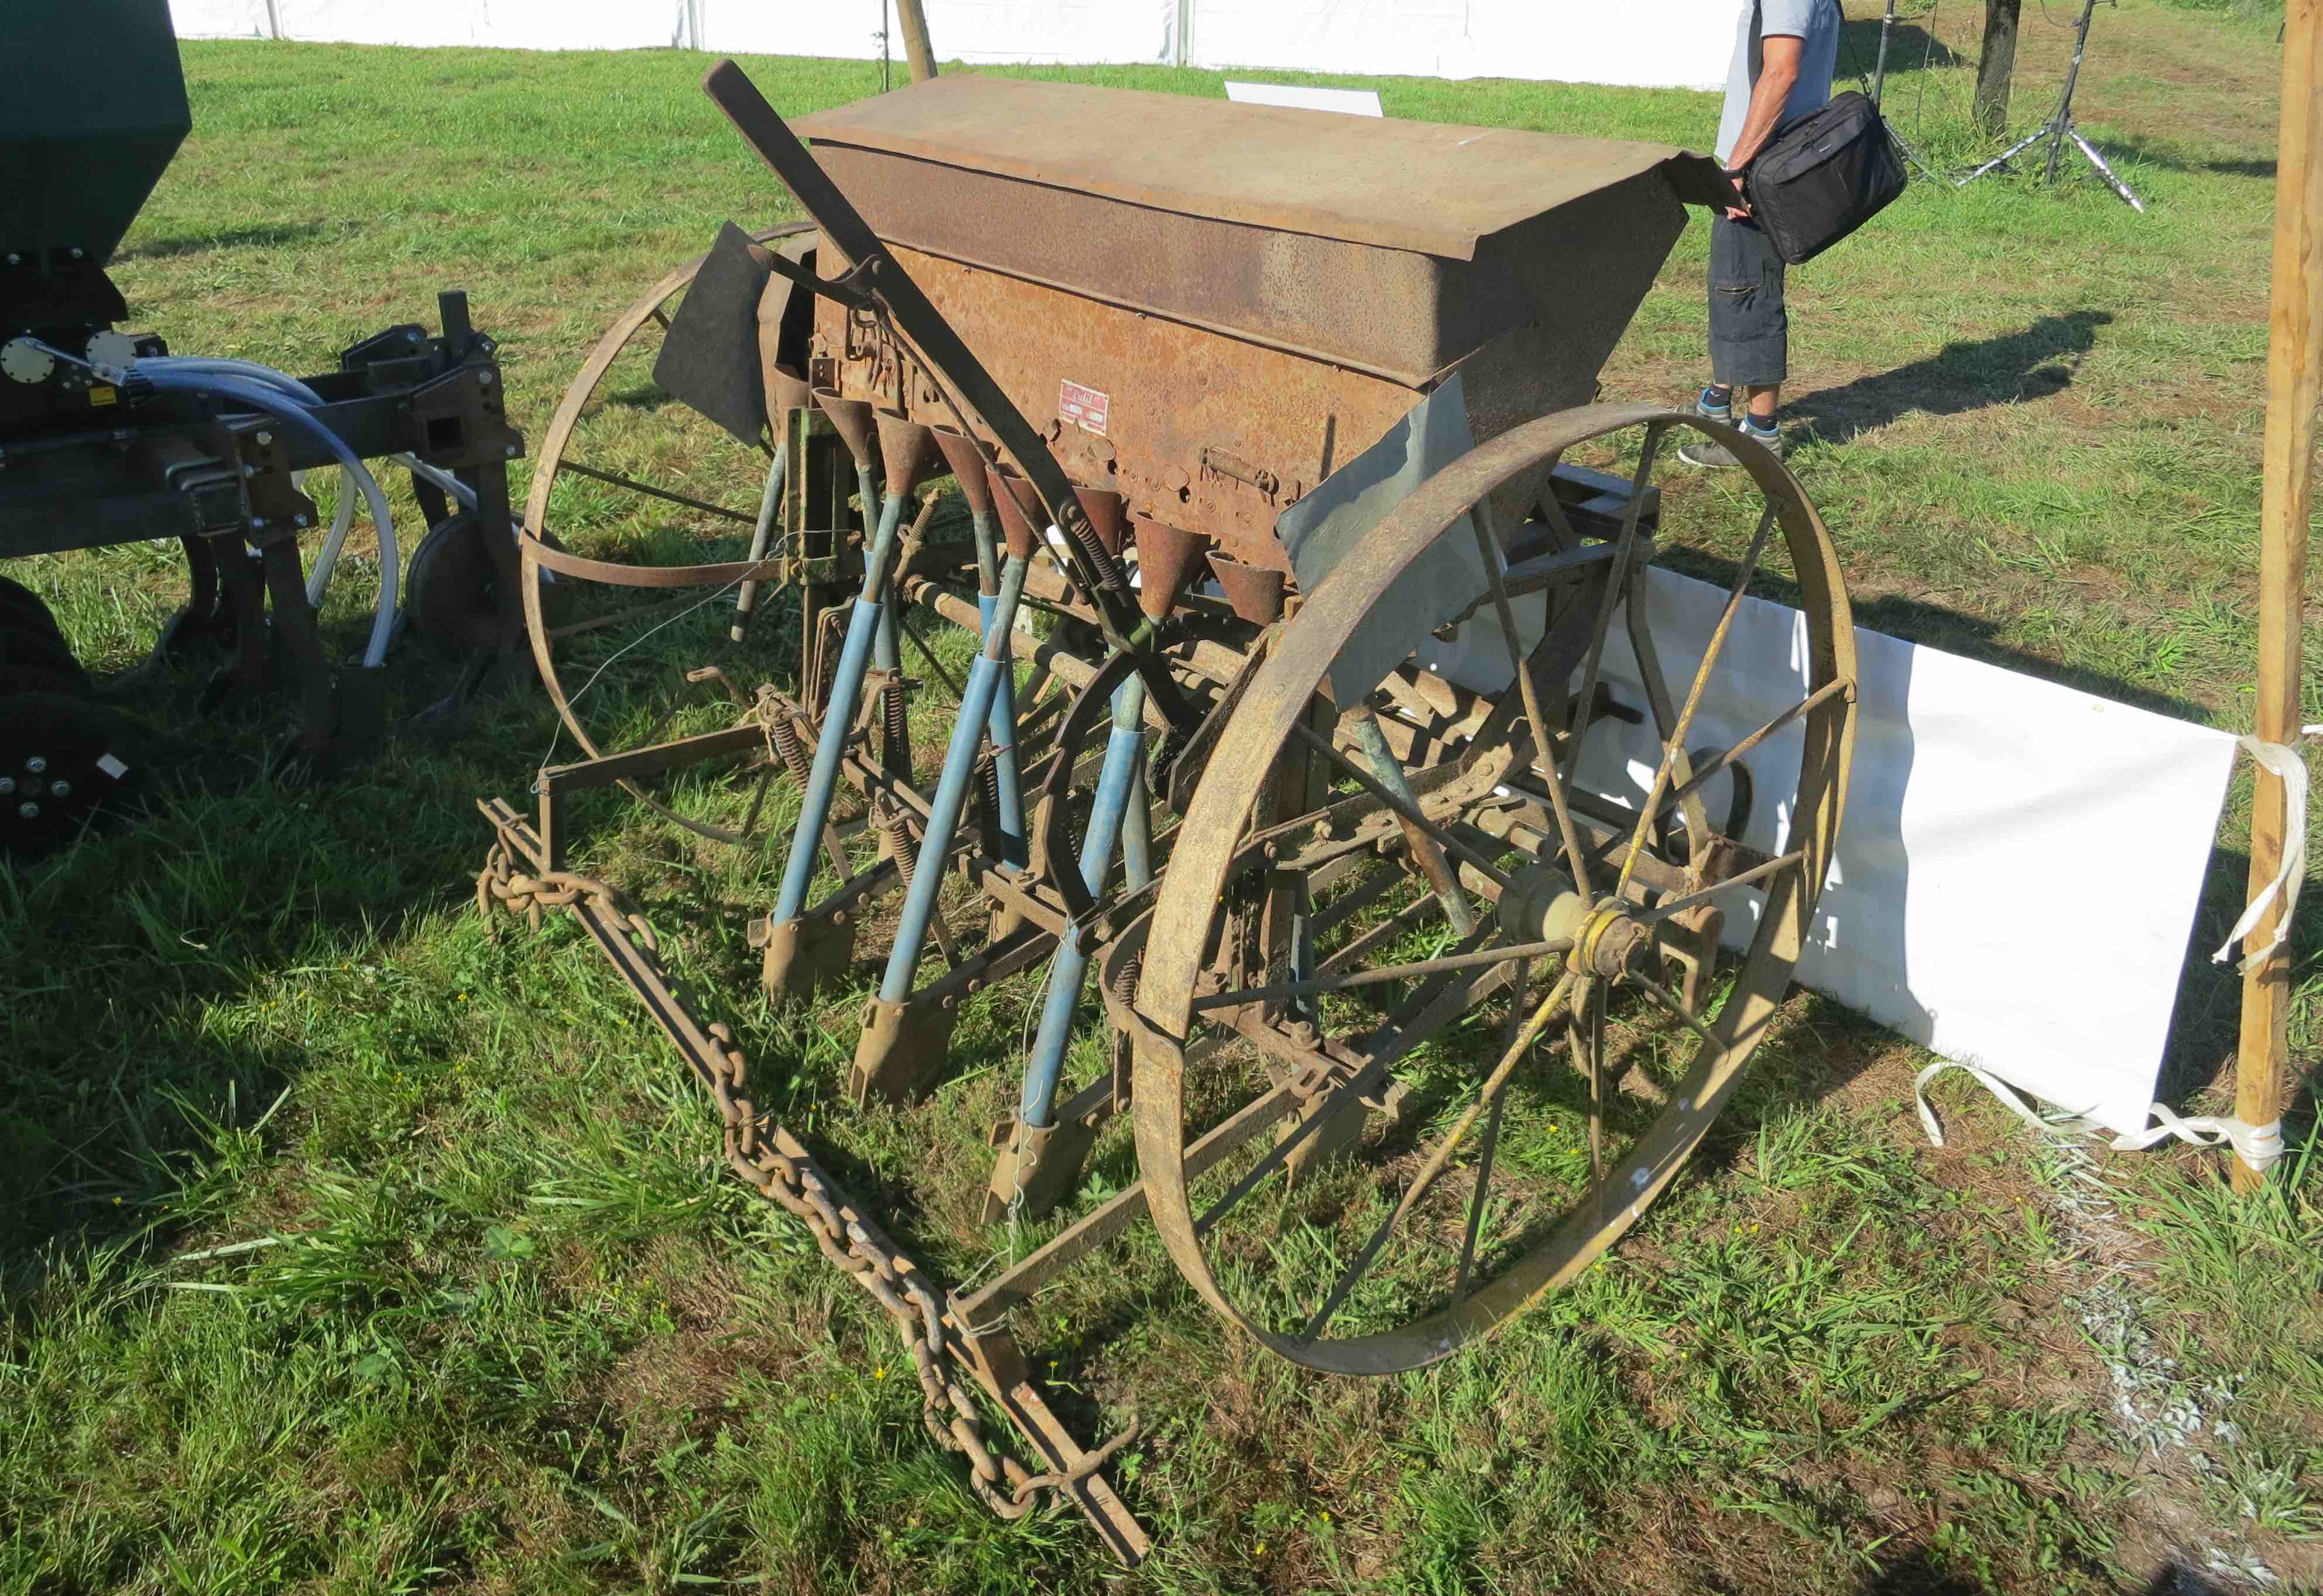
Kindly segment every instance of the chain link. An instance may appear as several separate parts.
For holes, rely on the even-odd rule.
[[[706,1080],[723,1123],[723,1151],[730,1170],[760,1196],[803,1223],[825,1259],[869,1294],[890,1316],[905,1343],[922,1392],[923,1428],[934,1442],[968,1458],[972,1489],[1004,1520],[1020,1519],[1037,1507],[1042,1492],[1074,1486],[1095,1473],[1138,1433],[1135,1422],[1066,1470],[1035,1473],[987,1441],[981,1417],[969,1393],[952,1375],[953,1353],[942,1322],[941,1298],[910,1256],[881,1244],[844,1206],[844,1200],[811,1163],[777,1147],[771,1120],[747,1096],[748,1063],[727,1025],[714,1022],[702,1028],[716,1045]],[[640,953],[675,993],[658,957],[660,945],[644,919],[613,886],[572,871],[528,874],[517,869],[506,841],[493,845],[478,876],[478,908],[488,916],[495,903],[538,929],[545,911],[594,898],[618,915]]]

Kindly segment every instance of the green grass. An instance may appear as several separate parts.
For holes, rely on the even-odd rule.
[[[1060,1283],[1019,1320],[1029,1355],[1087,1434],[1142,1418],[1118,1477],[1161,1544],[1146,1570],[1118,1581],[1075,1517],[996,1522],[919,1426],[915,1382],[883,1315],[824,1266],[802,1231],[720,1174],[712,1110],[574,926],[492,931],[468,906],[482,792],[517,797],[554,737],[544,702],[521,693],[314,790],[259,778],[275,711],[192,727],[190,678],[160,684],[145,707],[203,751],[148,820],[0,881],[0,1591],[1259,1591],[1916,1592],[2148,1591],[2217,1556],[2262,1559],[2292,1590],[2323,1590],[2323,1180],[2306,1111],[2276,1192],[2236,1205],[2212,1156],[2170,1151],[2074,1164],[2032,1158],[2015,1124],[1944,1087],[1952,1147],[1926,1149],[1906,1105],[1914,1051],[1820,1000],[1796,1001],[1697,1166],[1602,1267],[1441,1370],[1379,1382],[1313,1378],[1226,1337],[1143,1234]],[[2017,177],[1912,192],[1870,232],[1794,279],[1799,472],[1834,530],[1867,624],[2239,731],[2249,724],[2275,54],[2271,25],[2137,4],[2100,16],[2078,109],[2153,208],[2137,218],[2077,170],[2053,192]],[[187,49],[197,131],[130,237],[117,270],[135,321],[176,346],[309,369],[457,284],[502,344],[515,414],[536,440],[569,375],[614,312],[725,219],[781,220],[776,191],[693,87],[697,59],[206,44]],[[994,1236],[973,1224],[983,1127],[1006,1112],[1030,978],[979,993],[960,1022],[955,1077],[909,1116],[840,1105],[861,991],[768,1013],[741,926],[767,900],[769,862],[706,849],[612,800],[578,805],[584,859],[645,903],[687,981],[750,1052],[758,1093],[954,1281],[1054,1227]],[[1715,102],[1686,93],[1381,79],[1389,114],[1703,143]],[[173,555],[138,548],[18,565],[102,671],[132,664],[178,596]],[[1687,233],[1605,375],[1605,398],[1676,399],[1698,379],[1703,231]],[[1888,104],[1909,136],[1947,163],[1988,150],[1964,128],[1977,16],[1942,14],[1931,50],[1906,37]],[[2198,1103],[2233,1050],[2233,986],[2191,959],[2169,1066],[2172,1093]],[[602,438],[613,463],[675,463],[732,498],[739,463],[645,410]],[[697,622],[624,660],[592,706],[634,735],[666,701]],[[786,114],[870,93],[876,67],[771,59],[746,64]],[[2239,900],[2249,793],[2239,780],[2192,942],[2214,946]],[[2063,69],[2064,35],[2027,17],[2016,120],[2045,115]],[[1671,523],[1711,555],[1733,552],[1705,486],[1675,484]],[[558,509],[582,545],[620,536],[610,500],[576,494]],[[2310,1063],[2321,995],[2302,936],[2292,1039]],[[1215,73],[1077,70],[1087,80],[1216,94]],[[399,706],[424,703],[447,666],[416,652],[394,669]],[[358,566],[334,593],[334,637],[352,647],[369,601]],[[1093,1160],[1090,1195],[1135,1178],[1118,1131]],[[2158,1454],[2123,1415],[2199,1419]],[[705,780],[676,795],[688,812],[730,813],[736,796]]]

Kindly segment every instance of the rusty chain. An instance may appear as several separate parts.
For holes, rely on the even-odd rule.
[[[724,1155],[730,1170],[754,1191],[803,1223],[825,1259],[871,1296],[891,1317],[906,1345],[921,1388],[923,1426],[936,1444],[968,1458],[973,1491],[997,1517],[1013,1522],[1033,1511],[1042,1492],[1070,1488],[1095,1474],[1139,1432],[1135,1422],[1066,1469],[1037,1472],[987,1442],[981,1417],[969,1391],[952,1375],[953,1349],[943,1327],[941,1297],[910,1255],[879,1244],[812,1163],[778,1148],[772,1119],[744,1095],[748,1066],[726,1023],[712,1022],[702,1028],[717,1048],[703,1081],[721,1114]],[[659,958],[659,944],[648,924],[616,887],[571,870],[530,875],[517,869],[507,840],[493,844],[478,876],[477,904],[487,918],[495,902],[537,930],[544,912],[592,898],[611,910],[664,984],[676,990]]]
[[[648,956],[658,956],[659,943],[647,922],[618,890],[595,878],[568,871],[531,873],[517,870],[511,852],[504,843],[495,843],[476,879],[478,911],[488,918],[494,901],[512,913],[522,914],[532,931],[540,931],[547,909],[568,907],[587,896],[603,903]]]

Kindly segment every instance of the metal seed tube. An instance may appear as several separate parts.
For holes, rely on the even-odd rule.
[[[1142,751],[1143,679],[1133,675],[1116,691],[1112,702],[1113,721],[1098,785],[1079,863],[1084,883],[1093,895],[1102,892],[1135,784],[1134,777]],[[1050,970],[1041,1025],[1025,1072],[1018,1117],[1025,1125],[1042,1129],[1052,1124],[1055,1100],[1074,1014],[1088,959],[1083,928],[1074,925],[1061,937]]]
[[[974,778],[978,753],[1006,671],[1007,639],[1026,574],[1027,562],[1012,555],[1003,568],[1000,592],[993,597],[994,613],[986,628],[984,647],[972,664],[937,789],[932,801],[916,865],[905,870],[908,885],[895,940],[878,994],[882,1002],[899,1004],[910,995],[960,816]]]
[[[773,525],[781,500],[786,472],[787,436],[775,449],[766,482],[748,557],[753,564],[766,559]],[[730,630],[730,639],[738,644],[745,640],[750,615],[755,607],[760,584],[757,578],[744,580],[736,595],[736,618]]]
[[[814,871],[816,849],[828,820],[841,762],[861,693],[868,661],[878,633],[904,498],[899,494],[879,507],[874,539],[867,558],[863,589],[851,612],[781,886],[769,922],[776,923],[795,920],[803,909]],[[861,472],[868,504],[877,502],[868,470]]]

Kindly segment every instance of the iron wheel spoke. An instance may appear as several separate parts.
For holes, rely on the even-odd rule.
[[[1505,891],[1514,885],[1512,879],[1488,858],[1432,821],[1414,807],[1405,804],[1373,775],[1302,722],[1292,723],[1291,734],[1354,778],[1365,791],[1402,819],[1412,823],[1447,851],[1468,862]]]
[[[1657,923],[1703,902],[1719,893],[1733,888],[1754,884],[1785,868],[1801,864],[1807,855],[1802,848],[1779,857],[1699,891],[1663,903],[1636,918],[1643,924]]]
[[[746,513],[652,485],[624,475],[582,463],[568,457],[559,462],[557,470],[567,471],[633,491],[742,523],[756,527],[758,518],[755,512]]]
[[[1345,977],[1325,977],[1239,989],[1197,997],[1190,1005],[1195,1013],[1244,1005],[1252,1003],[1281,1000],[1454,971],[1569,952],[1573,944],[1568,939],[1489,948],[1474,952],[1363,971]]]
[[[1723,610],[1705,646],[1703,655],[1673,727],[1666,729],[1664,756],[1658,764],[1653,786],[1642,806],[1614,892],[1617,897],[1630,881],[1664,795],[1679,764],[1685,760],[1685,739],[1716,664],[1777,518],[1777,506],[1768,503],[1742,561],[1739,565]],[[1653,704],[1659,721],[1666,693],[1666,684]],[[1641,672],[1658,677],[1657,667],[1647,667],[1641,658]]]
[[[1477,500],[1471,517],[1493,606],[1535,748],[1540,756],[1562,843],[1577,887],[1585,898],[1593,895],[1586,857],[1572,818],[1530,665],[1519,646],[1515,617],[1499,567],[1497,540],[1492,536],[1489,498]]]
[[[1397,1223],[1423,1198],[1463,1142],[1480,1114],[1498,1105],[1516,1063],[1529,1050],[1531,1041],[1555,1018],[1557,1008],[1575,984],[1570,973],[1561,978],[1532,1017],[1525,1023],[1471,1104],[1410,1180],[1396,1207],[1382,1221],[1356,1259],[1343,1273],[1331,1296],[1299,1340],[1312,1341],[1373,1261]]]
[[[1615,607],[1624,601],[1624,588],[1630,579],[1646,489],[1668,423],[1648,423],[1631,484],[1612,572],[1594,620],[1591,642],[1585,656],[1580,693],[1575,701],[1568,747],[1576,752],[1587,731],[1601,672],[1602,653]]]
[[[1650,977],[1632,971],[1624,976],[1625,983],[1633,982],[1641,987],[1654,1002],[1705,1041],[1716,1046],[1716,1039],[1703,1022],[1688,1011],[1679,1000],[1660,984]]]
[[[1651,817],[1657,826],[1684,802],[1767,738],[1837,694],[1853,691],[1852,680],[1834,679],[1788,708],[1697,770],[1685,784],[1666,797]]]
[[[1471,1197],[1453,1295],[1455,1304],[1465,1299],[1490,1187],[1505,1105],[1505,1097],[1495,1099],[1488,1117]],[[1508,1023],[1508,1034],[1512,1039],[1515,1029],[1521,1023],[1529,986],[1531,967],[1529,959],[1520,963]]]

